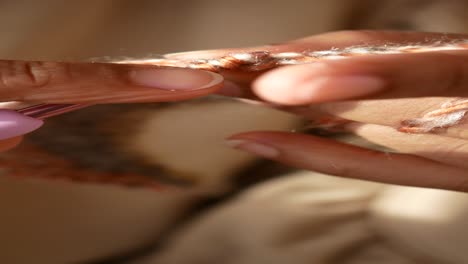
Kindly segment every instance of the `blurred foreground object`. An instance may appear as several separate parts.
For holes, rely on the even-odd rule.
[[[144,263],[158,263],[189,259],[233,261],[233,263],[272,263],[271,256],[282,263],[293,260],[309,263],[311,259],[340,264],[385,263],[399,264],[428,263],[467,263],[465,249],[466,196],[449,192],[396,187],[387,195],[384,191],[390,187],[311,174],[295,175],[253,186],[245,193],[235,184],[234,175],[255,162],[254,158],[225,150],[217,139],[224,133],[263,127],[287,129],[298,121],[277,112],[269,112],[231,101],[207,101],[190,104],[157,106],[103,106],[64,116],[31,138],[45,156],[59,156],[96,169],[137,170],[155,173],[154,177],[171,176],[192,182],[194,188],[183,192],[159,193],[109,186],[88,185],[29,179],[0,178],[0,208],[3,213],[0,228],[0,263],[85,263],[126,254],[148,246],[164,244],[150,252]],[[355,28],[426,30],[464,31],[468,17],[456,15],[467,6],[466,1],[377,1],[300,0],[286,3],[282,0],[240,1],[190,1],[182,0],[160,1],[145,0],[139,1],[113,0],[68,2],[53,0],[33,2],[7,1],[1,3],[0,18],[2,31],[0,53],[3,58],[49,60],[79,60],[105,56],[124,56],[139,57],[178,51],[255,45],[280,42],[326,31]],[[54,174],[61,176],[67,172],[50,166],[34,164],[44,169],[35,169],[31,174]],[[208,199],[219,202],[217,207],[203,211],[196,205]],[[113,111],[125,114],[126,123],[114,122]],[[198,140],[197,146],[185,142],[187,133]],[[27,161],[28,153],[23,152],[15,162]],[[127,124],[139,124],[132,132]],[[251,171],[245,176],[255,178],[257,173]],[[131,263],[127,257],[120,263]],[[8,174],[3,167],[0,173]],[[416,2],[418,7],[409,9]]]

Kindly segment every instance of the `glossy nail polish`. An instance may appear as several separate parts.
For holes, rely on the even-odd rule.
[[[37,129],[43,125],[43,121],[35,118],[29,117],[12,110],[0,110],[0,140],[14,137],[26,134]]]

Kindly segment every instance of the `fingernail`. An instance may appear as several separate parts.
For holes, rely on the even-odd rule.
[[[345,100],[374,94],[384,89],[385,87],[385,82],[380,78],[369,76],[322,76],[307,80],[298,85],[294,90],[295,95],[294,96],[298,101],[317,102],[323,102],[339,100]]]
[[[0,140],[6,139],[26,134],[37,129],[43,125],[43,121],[23,115],[11,110],[0,110]]]
[[[130,80],[135,84],[143,86],[167,90],[194,90],[208,88],[213,86],[222,82],[223,78],[221,75],[207,71],[190,69],[174,68],[144,68],[135,70],[130,73]]]
[[[229,139],[225,141],[227,145],[233,148],[243,150],[263,157],[272,159],[277,157],[280,155],[280,151],[270,146],[261,143],[248,140],[240,139]]]

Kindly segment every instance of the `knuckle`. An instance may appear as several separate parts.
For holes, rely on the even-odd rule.
[[[54,74],[57,74],[57,68],[59,67],[57,63],[34,62],[26,61],[8,61],[0,64],[0,89],[4,90],[8,90],[13,92],[20,89],[29,88],[37,88],[45,86],[49,83],[52,78]]]

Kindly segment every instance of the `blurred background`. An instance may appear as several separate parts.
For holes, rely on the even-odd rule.
[[[30,174],[31,179],[14,179],[7,165],[0,170],[0,263],[271,263],[467,263],[460,228],[467,219],[468,197],[448,192],[388,186],[341,179],[309,172],[292,172],[287,169],[223,147],[222,138],[237,131],[256,129],[292,130],[301,126],[301,120],[283,113],[220,98],[160,106],[104,106],[81,111],[52,120],[23,144],[38,146],[43,155],[33,155],[25,148],[0,156],[0,160],[19,159],[23,170]],[[249,0],[226,1],[214,0],[93,0],[71,1],[47,0],[42,1],[2,0],[0,4],[0,58],[7,59],[80,61],[103,57],[149,57],[172,52],[271,44],[329,31],[349,29],[388,29],[463,33],[468,31],[468,1],[462,0]],[[195,184],[186,190],[173,193],[156,193],[152,191],[118,187],[42,181],[33,179],[39,174],[71,172],[48,160],[58,155],[76,163],[83,172],[100,168],[105,162],[114,173],[132,167],[149,167],[151,173],[191,179]],[[433,212],[442,212],[451,203],[451,215],[443,219],[435,217]],[[432,211],[421,211],[428,201],[432,201]],[[122,127],[121,123],[137,127],[131,130]],[[119,164],[123,157],[132,163]],[[243,181],[233,180],[241,174]],[[85,157],[92,157],[92,162],[85,161]],[[121,122],[112,122],[118,116]]]
[[[140,56],[190,50],[259,45],[267,43],[275,43],[327,31],[358,28],[385,28],[405,30],[441,31],[462,32],[466,31],[466,0],[398,0],[390,1],[350,0],[342,1],[296,0],[286,3],[280,0],[238,1],[234,2],[226,1],[200,0],[189,1],[177,0],[141,0],[137,2],[121,0],[77,1],[73,3],[55,0],[40,1],[12,1],[2,0],[0,23],[1,35],[0,53],[3,57],[63,59],[85,59],[97,56]]]

